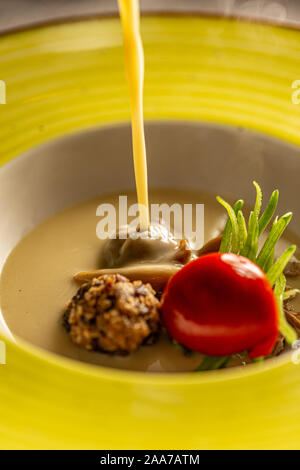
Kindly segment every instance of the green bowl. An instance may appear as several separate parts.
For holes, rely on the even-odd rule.
[[[300,426],[300,373],[290,354],[245,368],[197,374],[155,374],[105,369],[66,359],[39,349],[19,339],[15,341],[3,327],[3,337],[7,350],[7,365],[0,365],[0,448],[111,449],[160,449],[299,448]],[[290,28],[211,17],[166,15],[143,17],[142,26],[146,64],[145,97],[145,118],[156,121],[201,122],[241,127],[286,141],[287,152],[294,151],[289,161],[292,176],[297,182],[300,136],[300,107],[292,103],[292,83],[299,78],[300,54],[299,32]],[[7,105],[0,105],[1,142],[0,147],[1,177],[14,162],[4,165],[26,151],[55,138],[80,131],[128,122],[130,117],[128,94],[124,69],[120,20],[114,17],[53,25],[5,35],[0,38],[0,79],[7,83]],[[269,156],[267,171],[276,166],[278,178],[286,166]],[[1,190],[3,208],[7,202],[7,214],[2,212],[4,230],[10,206]],[[22,174],[24,186],[28,175]],[[278,186],[273,178],[268,184]],[[293,196],[298,189],[294,181]],[[5,257],[4,249],[1,264]]]

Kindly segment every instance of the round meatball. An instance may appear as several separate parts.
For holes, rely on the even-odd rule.
[[[140,345],[152,343],[157,339],[161,324],[159,310],[160,303],[155,294],[150,284],[144,284],[140,281],[130,281],[123,276],[116,274],[102,275],[81,286],[77,293],[68,304],[64,316],[64,323],[73,342],[85,349],[120,354],[127,354],[136,350]]]

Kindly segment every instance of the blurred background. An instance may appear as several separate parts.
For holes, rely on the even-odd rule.
[[[0,0],[0,30],[6,30],[45,21],[50,21],[54,19],[61,19],[69,17],[77,17],[98,14],[110,14],[117,11],[117,0]],[[222,13],[227,15],[250,16],[254,18],[261,18],[269,20],[278,20],[282,22],[296,23],[300,21],[300,0],[185,0],[141,0],[141,7],[145,12],[158,11],[163,10],[179,12],[188,8],[192,11],[198,11],[210,13]]]

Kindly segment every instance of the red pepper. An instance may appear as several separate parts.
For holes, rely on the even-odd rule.
[[[254,263],[247,258],[231,253],[212,253],[201,257],[191,262],[184,267],[169,280],[165,288],[162,299],[162,313],[164,325],[169,333],[174,339],[188,348],[212,356],[226,356],[247,350],[251,358],[263,356],[270,354],[276,342],[279,331],[279,312],[276,300],[271,286],[264,272]]]

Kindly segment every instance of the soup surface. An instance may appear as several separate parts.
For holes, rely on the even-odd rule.
[[[181,371],[194,369],[201,361],[201,356],[196,353],[189,356],[184,355],[182,348],[172,344],[166,334],[162,332],[158,343],[152,346],[144,346],[131,355],[123,357],[85,351],[72,343],[62,325],[62,316],[65,304],[76,292],[78,285],[73,279],[74,274],[83,270],[99,269],[99,259],[102,241],[96,237],[96,226],[99,219],[96,216],[96,207],[102,203],[112,203],[117,207],[118,195],[88,201],[67,209],[42,223],[25,236],[10,254],[3,269],[0,285],[1,297],[1,309],[7,325],[12,333],[50,351],[83,361],[111,367],[156,371]],[[205,203],[205,239],[208,240],[220,232],[226,216],[222,207],[218,205],[214,197],[202,193],[173,190],[158,190],[150,192],[151,202],[156,203]],[[134,193],[128,193],[128,204],[134,203],[136,197]]]
[[[38,346],[58,354],[82,361],[117,368],[153,371],[192,371],[201,363],[201,355],[197,353],[186,355],[181,347],[174,345],[163,330],[156,345],[143,346],[137,351],[127,356],[118,356],[84,350],[72,343],[62,324],[62,317],[65,304],[76,292],[78,285],[73,279],[74,274],[83,270],[91,270],[99,268],[99,258],[103,241],[96,237],[96,227],[98,220],[96,213],[97,206],[102,203],[113,203],[118,210],[118,195],[111,195],[104,198],[94,199],[67,209],[48,219],[35,228],[22,239],[8,257],[3,269],[0,282],[1,305],[2,313],[8,327],[12,333]],[[155,190],[150,192],[151,202],[172,204],[179,201],[183,204],[205,203],[205,222],[204,226],[205,242],[214,237],[222,230],[226,216],[225,211],[216,201],[214,196],[205,193],[173,190]],[[229,365],[243,364],[244,359],[236,356]],[[128,192],[128,204],[134,203],[136,195]],[[279,249],[283,249],[287,241],[283,241]]]

